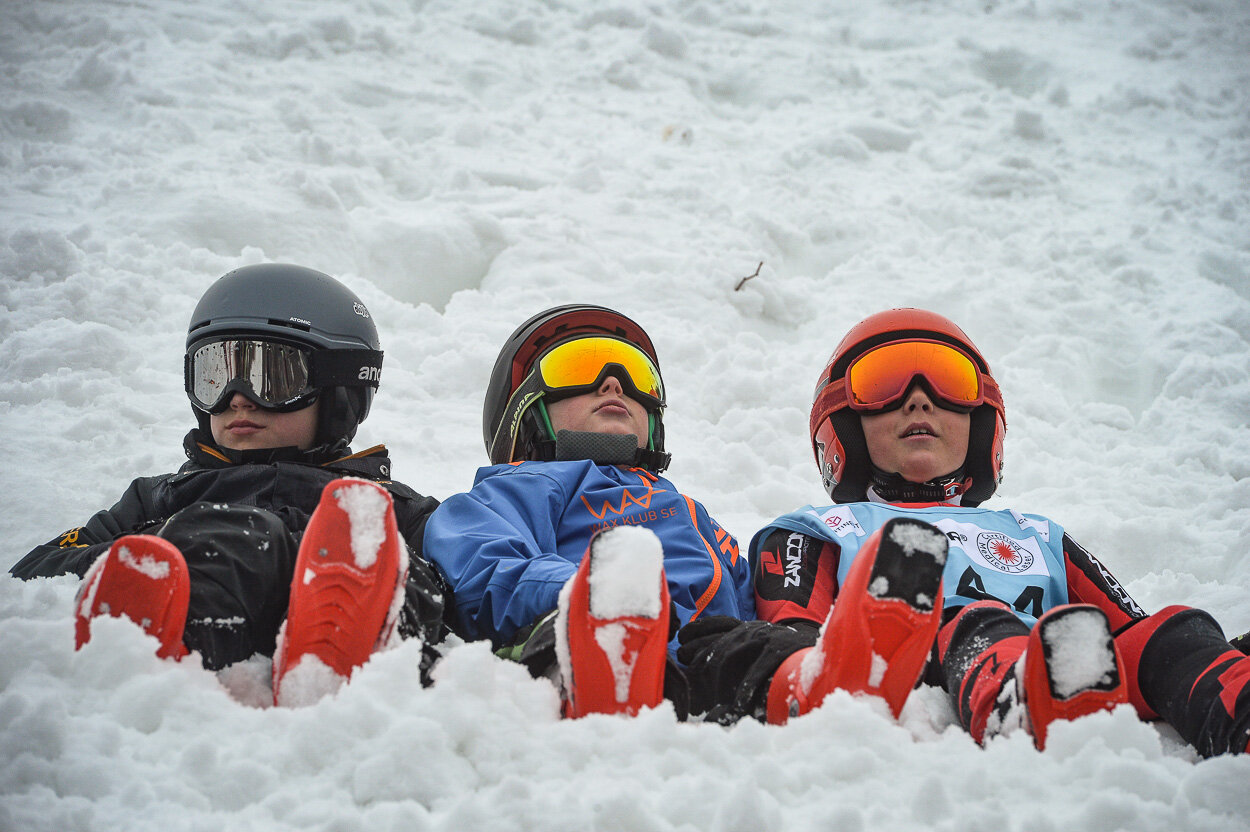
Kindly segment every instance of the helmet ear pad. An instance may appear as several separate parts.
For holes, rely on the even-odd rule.
[[[965,467],[965,474],[973,483],[962,495],[961,504],[967,506],[977,506],[993,494],[1002,478],[1004,422],[994,407],[987,404],[976,408],[971,415],[968,451]]]
[[[197,425],[200,431],[207,437],[212,437],[211,426],[211,418],[210,414],[192,405],[191,409],[197,421]]]
[[[528,407],[522,414],[512,458],[509,462],[522,461],[549,461],[555,458],[554,437],[548,427],[549,420],[545,412],[547,403],[541,398]]]
[[[314,444],[318,446],[340,444],[344,446],[350,444],[360,423],[368,414],[374,389],[366,387],[333,387],[321,389],[318,399],[320,403],[317,433]]]
[[[835,443],[833,448],[826,446],[824,452],[825,460],[821,461],[822,478],[831,497],[837,503],[862,501],[866,499],[871,463],[859,415],[850,409],[841,409],[829,414],[828,421],[833,432]]]

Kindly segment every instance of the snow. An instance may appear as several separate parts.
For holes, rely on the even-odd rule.
[[[337,691],[346,680],[315,655],[303,655],[291,666],[282,677],[276,698],[282,707],[305,707],[314,704],[324,697]]]
[[[944,564],[949,551],[948,539],[938,529],[907,523],[898,523],[891,528],[890,538],[902,551],[905,557],[910,557],[922,553],[939,564]]]
[[[628,700],[630,684],[637,661],[639,653],[628,649],[628,640],[632,630],[638,629],[634,622],[623,621],[595,627],[594,639],[612,669],[614,681],[614,695],[617,703],[624,703]]]
[[[335,498],[338,505],[347,516],[350,528],[350,542],[354,563],[358,569],[367,570],[376,562],[378,553],[387,538],[386,511],[391,504],[384,491],[373,483],[344,484],[335,491]]]
[[[149,554],[135,555],[128,546],[120,546],[118,550],[118,559],[121,564],[153,580],[160,581],[169,576],[170,562],[160,560]]]
[[[1115,656],[1108,641],[1106,622],[1099,613],[1081,611],[1071,613],[1050,623],[1042,638],[1052,659],[1048,662],[1052,687],[1057,697],[1065,699],[1082,690],[1088,690],[1099,684],[1106,684],[1114,679],[1116,668]]]
[[[593,542],[593,566],[589,578],[589,607],[591,615],[601,620],[632,616],[654,619],[661,615],[660,597],[663,551],[659,538],[649,529],[638,526],[619,526],[602,533]]]
[[[381,390],[354,446],[388,443],[399,479],[437,498],[467,489],[484,458],[480,400],[499,345],[522,319],[549,305],[586,300],[616,307],[643,323],[656,341],[671,403],[666,422],[672,476],[741,542],[778,514],[824,499],[806,436],[811,386],[840,335],[863,316],[891,305],[918,305],[954,317],[989,358],[1007,401],[1006,481],[990,505],[1049,515],[1101,559],[1147,609],[1178,602],[1208,609],[1232,635],[1250,629],[1250,164],[1250,7],[1238,0],[1088,4],[1071,0],[651,0],[577,4],[535,0],[344,0],[213,3],[8,3],[0,19],[0,434],[5,440],[0,567],[115,501],[132,477],[176,469],[191,420],[179,363],[190,311],[211,280],[239,265],[277,259],[322,269],[344,280],[372,310],[386,353]],[[0,828],[31,830],[848,829],[1241,830],[1250,811],[1250,758],[1200,760],[1165,727],[1141,723],[1128,708],[1051,727],[1044,754],[1020,731],[978,748],[957,726],[941,692],[919,689],[896,723],[884,703],[834,692],[823,707],[784,726],[678,724],[668,706],[628,718],[559,719],[555,688],[476,644],[454,646],[423,690],[416,643],[378,654],[335,695],[301,709],[263,707],[267,666],[250,662],[215,677],[189,662],[157,661],[154,642],[125,621],[96,621],[90,645],[73,652],[73,580],[0,581]]]

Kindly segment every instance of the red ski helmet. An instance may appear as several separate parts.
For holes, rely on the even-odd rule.
[[[825,488],[836,503],[864,501],[872,468],[857,408],[853,410],[847,374],[854,361],[880,346],[903,342],[929,342],[951,346],[973,362],[977,380],[977,392],[971,411],[969,447],[961,482],[955,487],[963,505],[974,506],[991,497],[1002,478],[1005,409],[1002,397],[988,364],[970,339],[955,323],[938,314],[921,309],[895,308],[871,315],[853,326],[836,347],[816,386],[810,418],[810,433],[815,457]]]
[[[519,326],[509,337],[498,356],[489,381],[483,408],[483,437],[491,462],[497,464],[526,460],[554,460],[554,441],[542,412],[553,395],[535,384],[535,364],[560,345],[583,338],[604,337],[626,342],[644,353],[654,371],[659,390],[638,392],[624,370],[616,364],[606,365],[603,372],[618,376],[627,392],[648,409],[650,425],[649,447],[639,449],[636,464],[657,474],[667,467],[670,455],[664,452],[663,410],[666,404],[659,375],[659,363],[653,343],[643,328],[625,315],[605,307],[582,304],[571,304],[548,309],[535,315]]]

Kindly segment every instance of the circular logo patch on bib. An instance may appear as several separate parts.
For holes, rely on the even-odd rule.
[[[977,543],[979,551],[989,564],[1007,573],[1020,573],[1028,570],[1034,561],[1034,556],[1006,535],[995,533],[986,533],[979,535]]]

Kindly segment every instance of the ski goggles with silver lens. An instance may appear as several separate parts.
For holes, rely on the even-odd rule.
[[[885,344],[865,352],[850,364],[845,375],[848,406],[853,410],[861,412],[877,412],[891,409],[903,399],[917,378],[922,379],[926,388],[944,407],[967,412],[985,402],[987,395],[985,379],[972,359],[951,345],[939,342],[910,340]]]
[[[606,374],[616,367],[624,371],[623,376],[618,376],[626,393],[649,407],[663,407],[665,403],[663,384],[657,367],[645,352],[630,342],[608,337],[595,336],[575,339],[558,345],[540,357],[534,367],[545,393],[563,397],[591,391],[597,388]]]
[[[187,357],[185,377],[186,390],[193,406],[210,413],[219,413],[225,410],[233,393],[239,392],[259,406],[269,410],[284,412],[300,409],[310,404],[318,392],[312,381],[312,351],[305,347],[272,341],[249,339],[229,339],[205,344],[192,351]]]

